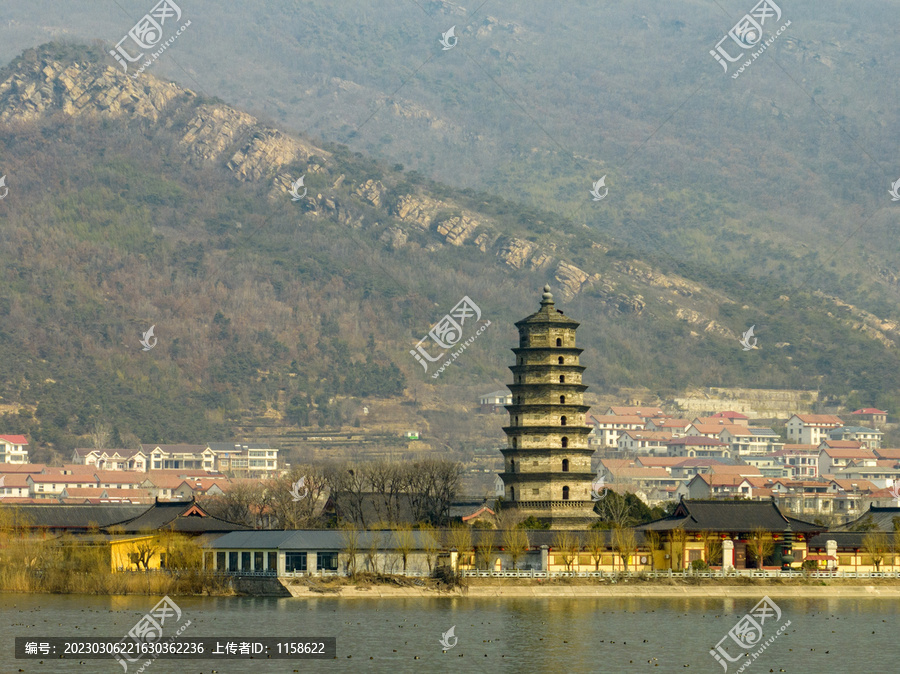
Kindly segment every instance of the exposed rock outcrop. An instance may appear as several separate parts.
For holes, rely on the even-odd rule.
[[[507,237],[501,244],[497,254],[506,264],[516,269],[522,269],[529,258],[536,249],[536,245],[528,241],[512,237]]]
[[[582,287],[589,277],[587,273],[571,264],[564,262],[560,262],[556,270],[554,278],[560,283],[562,297],[566,300],[570,300],[578,294]]]
[[[355,191],[355,194],[375,207],[380,208],[383,204],[382,200],[386,190],[381,181],[371,180],[371,179],[360,185]]]
[[[472,234],[479,224],[479,222],[468,215],[463,215],[450,218],[437,226],[437,232],[446,238],[447,243],[457,246],[461,246]]]

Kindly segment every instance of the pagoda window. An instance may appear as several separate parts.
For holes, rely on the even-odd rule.
[[[569,472],[569,460],[567,459],[563,459],[562,464],[562,471],[565,472]]]
[[[510,487],[510,497],[512,501],[515,501],[516,496],[515,495],[515,487]]]
[[[569,487],[567,486],[563,486],[562,491],[562,499],[565,500],[569,500]]]
[[[512,459],[510,461],[510,473],[515,472],[515,461],[516,460]]]
[[[518,420],[518,416],[517,416],[515,417],[514,418],[514,425],[518,425],[519,421]]]
[[[556,341],[556,345],[557,347],[561,347],[562,346],[562,342],[561,338],[557,338]]]
[[[512,446],[515,450],[518,446],[517,438],[513,437],[515,438],[512,438]]]
[[[565,375],[560,375],[559,378],[559,383],[565,383]]]
[[[563,395],[562,394],[559,398],[560,405],[561,404],[565,404],[565,396]]]
[[[568,438],[566,437],[562,437],[561,442],[561,447],[563,448],[567,448],[568,446]]]
[[[562,365],[563,363],[564,365],[564,359],[561,355],[559,358],[558,356],[558,364]]]
[[[560,422],[562,426],[568,425],[567,424],[567,417],[564,415],[560,417]]]

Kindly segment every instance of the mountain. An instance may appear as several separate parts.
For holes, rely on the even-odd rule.
[[[0,202],[0,391],[5,432],[27,432],[34,441],[63,452],[82,442],[98,422],[112,425],[114,443],[227,440],[251,418],[266,418],[277,426],[350,424],[364,399],[393,398],[411,403],[408,417],[448,429],[478,392],[494,391],[509,380],[510,349],[517,342],[513,322],[535,311],[543,284],[550,283],[560,308],[583,323],[578,335],[593,392],[642,385],[668,396],[688,386],[812,387],[855,403],[900,408],[896,320],[857,307],[839,296],[803,287],[788,296],[776,280],[724,272],[713,257],[687,262],[664,252],[640,252],[560,213],[528,207],[477,190],[453,188],[338,145],[311,139],[147,73],[135,80],[113,67],[102,48],[53,43],[25,52],[0,71],[0,166],[10,192]],[[465,296],[478,305],[484,330],[437,380],[410,355],[419,340]],[[760,348],[744,352],[737,340],[753,324]],[[144,351],[140,340],[152,325],[157,343]],[[803,267],[803,260],[785,252],[786,263]]]

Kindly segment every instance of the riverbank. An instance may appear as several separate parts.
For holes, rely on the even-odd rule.
[[[721,581],[708,581],[687,583],[673,582],[668,583],[622,582],[607,585],[575,583],[488,583],[470,582],[468,586],[452,588],[401,586],[382,584],[357,585],[320,583],[311,584],[284,583],[292,597],[305,599],[328,597],[347,599],[370,598],[428,598],[451,597],[474,598],[574,598],[623,597],[669,598],[676,597],[754,598],[763,594],[771,597],[822,598],[838,597],[845,598],[900,598],[900,583],[876,579],[862,581],[858,579],[813,581],[807,579],[768,581],[759,579],[735,585],[733,578]]]

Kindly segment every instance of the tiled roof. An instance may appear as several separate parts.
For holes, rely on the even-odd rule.
[[[15,511],[15,515],[22,518],[22,522],[31,528],[44,528],[73,530],[78,529],[85,530],[93,526],[103,527],[122,519],[135,517],[148,509],[148,505],[85,505],[35,504],[19,506]],[[11,499],[4,499],[2,503],[7,503]]]
[[[749,417],[740,413],[733,411],[721,411],[723,412],[718,412],[713,415],[712,414],[713,418],[719,418],[738,419],[749,420]]]
[[[642,406],[612,406],[608,409],[611,409],[615,415],[635,415],[645,417],[665,416],[662,409],[658,407]]]
[[[206,449],[207,445],[173,444],[166,445],[152,444],[141,444],[142,450],[147,454],[158,448],[167,453],[172,454],[189,454],[200,453]]]
[[[11,444],[18,445],[27,445],[28,443],[26,437],[23,435],[0,435],[0,441],[4,441]]]
[[[623,416],[615,415],[589,415],[589,419],[593,419],[597,424],[621,424],[644,425],[645,421],[641,417],[624,415]]]
[[[669,440],[672,436],[671,431],[656,431],[634,430],[626,430],[622,433],[636,440],[655,440],[662,441]]]
[[[133,484],[141,484],[146,478],[146,474],[132,471],[97,471],[96,469],[94,473],[100,482],[104,483]]]
[[[91,474],[80,474],[74,475],[52,474],[48,475],[34,474],[27,475],[33,483],[45,484],[54,483],[62,484],[67,483],[71,483],[75,484],[82,483],[97,483],[96,478]]]
[[[834,531],[850,531],[855,527],[864,522],[868,521],[870,515],[877,531],[886,532],[894,532],[894,527],[893,522],[894,518],[900,517],[900,507],[893,506],[881,507],[870,505],[869,510],[856,520],[844,524],[834,528]]]
[[[111,525],[124,532],[137,532],[164,529],[187,533],[220,532],[243,530],[251,529],[244,525],[223,520],[208,514],[200,506],[193,502],[163,501],[157,501],[154,505],[137,516]]]
[[[867,414],[865,415],[873,414],[877,414],[886,415],[887,411],[876,409],[878,408],[862,408],[851,413],[854,414]]]
[[[637,529],[668,530],[680,527],[690,532],[711,531],[746,533],[752,532],[754,528],[761,527],[770,532],[783,532],[789,523],[794,532],[822,531],[824,527],[784,516],[773,501],[687,500],[683,500],[677,506],[673,515],[644,525],[639,525]]]
[[[687,437],[673,438],[666,444],[669,446],[708,446],[727,447],[728,444],[716,438],[712,438],[701,436],[685,436]]]
[[[838,417],[834,415],[820,414],[794,414],[798,419],[805,424],[814,425],[843,425],[843,421]]]
[[[16,464],[0,463],[0,474],[11,473],[28,473],[37,474],[42,472],[47,469],[46,464]]]
[[[872,450],[859,448],[854,449],[840,448],[824,448],[820,451],[832,458],[849,459],[865,458],[874,459],[875,456]]]
[[[882,448],[873,450],[876,455],[885,459],[895,459],[900,460],[900,448]]]
[[[773,456],[782,456],[795,455],[799,453],[810,453],[819,454],[819,446],[810,444],[785,444],[782,450],[779,450],[773,453]]]

